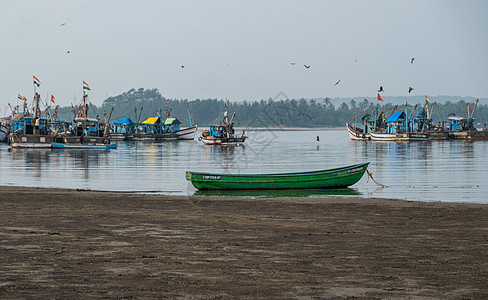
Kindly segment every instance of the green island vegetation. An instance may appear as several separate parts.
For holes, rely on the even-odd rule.
[[[425,102],[423,96],[415,97],[392,97],[391,103],[386,96],[383,103],[379,102],[374,98],[366,99],[332,99],[328,98],[312,99],[271,99],[256,101],[231,101],[226,108],[224,99],[202,99],[188,100],[189,106],[193,121],[200,126],[206,126],[221,123],[225,110],[230,114],[237,112],[234,122],[237,126],[254,127],[303,127],[307,128],[330,127],[342,127],[347,122],[351,123],[356,115],[357,123],[366,114],[372,114],[378,104],[378,109],[387,116],[391,113],[395,105],[397,111],[405,109],[405,98],[408,103],[407,109],[410,115],[416,104],[415,114],[420,110]],[[147,89],[139,88],[130,90],[117,96],[107,98],[100,106],[91,104],[89,115],[103,117],[104,111],[108,112],[114,107],[111,122],[124,117],[129,117],[135,122],[141,122],[148,117],[157,116],[160,111],[163,115],[167,104],[172,116],[178,117],[183,126],[188,126],[187,100],[180,99],[167,99],[161,95],[158,89]],[[430,104],[435,103],[432,116],[434,122],[445,121],[449,115],[466,116],[466,100],[459,97],[445,96],[430,97]],[[482,103],[488,99],[481,99],[474,115],[476,126],[481,127],[488,119],[488,105]],[[59,115],[66,120],[72,120],[71,107],[64,107],[59,110]],[[475,99],[470,97],[470,106],[473,107]],[[394,98],[396,104],[392,103]]]

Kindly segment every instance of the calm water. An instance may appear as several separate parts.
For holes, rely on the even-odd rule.
[[[388,187],[380,188],[365,176],[357,184],[346,190],[328,191],[233,192],[211,193],[221,195],[274,196],[307,196],[311,197],[328,196],[346,196],[392,198],[425,201],[471,202],[488,203],[488,161],[487,156],[488,142],[439,141],[407,143],[373,142],[351,142],[345,130],[322,130],[318,131],[249,131],[245,147],[220,147],[204,146],[198,141],[187,141],[154,143],[140,142],[118,142],[118,149],[109,151],[16,149],[9,149],[6,144],[0,144],[0,171],[1,185],[91,189],[121,191],[140,191],[182,195],[205,194],[196,191],[185,179],[185,170],[227,173],[266,173],[325,169],[368,161],[371,162],[369,169],[375,179]],[[315,141],[318,134],[320,141]]]

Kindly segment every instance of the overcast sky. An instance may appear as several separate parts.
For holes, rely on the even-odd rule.
[[[114,96],[133,88],[158,88],[164,97],[181,99],[228,98],[235,101],[268,99],[283,91],[289,98],[375,96],[380,84],[384,89],[383,97],[408,95],[408,86],[414,87],[413,95],[442,95],[488,97],[488,1],[411,0],[407,1],[282,1],[164,1],[96,1],[2,0],[0,4],[0,104],[15,103],[19,93],[31,100],[33,95],[33,74],[42,82],[39,91],[43,99],[53,93],[57,104],[64,106],[81,99],[83,80],[90,84],[90,101],[99,105],[108,96]]]

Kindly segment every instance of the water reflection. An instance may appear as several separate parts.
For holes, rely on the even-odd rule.
[[[244,170],[248,169],[248,162],[246,154],[246,147],[242,145],[236,146],[218,146],[202,145],[201,149],[203,156],[208,159],[210,167],[207,171],[218,171],[222,173],[235,173],[240,174]]]
[[[81,173],[83,179],[88,180],[90,179],[90,173],[97,172],[101,168],[109,163],[109,151],[89,150],[68,150],[52,149],[50,155],[56,163],[56,165],[63,166],[61,165],[67,166],[72,165],[71,168],[60,168],[61,170],[66,172],[67,174],[77,172]]]
[[[41,178],[43,166],[50,164],[50,155],[49,157],[50,149],[8,149],[11,155],[9,159],[12,159],[15,164],[16,168],[22,168],[26,171],[33,174],[31,175],[36,178]]]
[[[345,189],[306,189],[284,190],[242,190],[228,191],[224,190],[220,191],[204,190],[195,192],[195,195],[220,196],[233,196],[248,197],[265,198],[288,197],[339,197],[358,196],[362,194],[355,189],[347,188]]]

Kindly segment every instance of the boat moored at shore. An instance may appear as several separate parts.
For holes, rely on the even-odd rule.
[[[352,185],[359,181],[367,169],[369,162],[360,164],[337,168],[317,171],[270,174],[222,174],[195,172],[186,171],[186,179],[192,183],[195,188],[205,190],[239,190],[252,189],[256,190],[261,189],[318,189],[341,188],[347,187]]]

